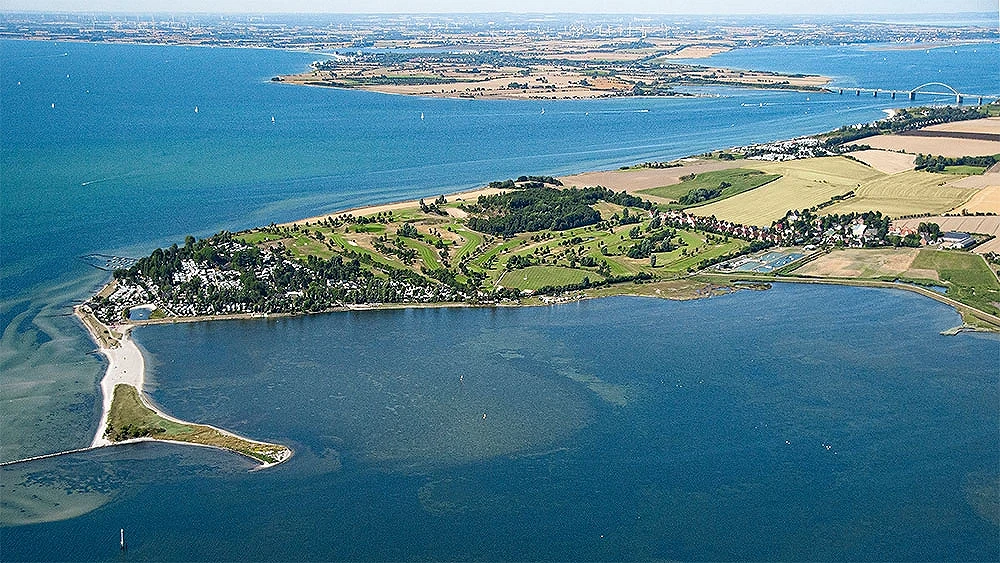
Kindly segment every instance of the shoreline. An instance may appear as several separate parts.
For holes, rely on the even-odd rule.
[[[230,431],[206,424],[196,424],[176,418],[164,412],[146,398],[143,390],[145,379],[145,363],[140,349],[131,336],[131,332],[138,324],[126,323],[122,325],[105,326],[90,314],[82,304],[74,308],[74,316],[81,321],[92,340],[98,344],[98,351],[108,360],[108,366],[99,383],[102,396],[102,411],[99,425],[89,446],[1,462],[1,467],[89,451],[106,447],[148,442],[162,442],[211,448],[231,452],[253,460],[259,465],[251,471],[266,469],[284,462],[293,457],[294,451],[286,446],[250,439]],[[113,442],[105,437],[115,389],[119,385],[127,385],[135,389],[142,405],[164,419],[180,424],[208,428],[222,435],[240,440],[247,443],[265,446],[275,446],[285,449],[275,462],[266,462],[247,453],[230,448],[212,444],[169,439],[162,439],[146,436]],[[102,291],[112,284],[113,279]]]

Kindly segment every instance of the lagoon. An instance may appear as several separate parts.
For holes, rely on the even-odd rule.
[[[786,285],[686,303],[643,298],[614,298],[527,309],[422,309],[344,313],[271,321],[234,321],[140,328],[135,337],[148,350],[152,398],[173,414],[294,445],[296,456],[270,471],[247,473],[253,463],[229,453],[148,443],[4,470],[4,483],[93,492],[103,505],[71,520],[3,530],[4,559],[117,559],[117,528],[127,527],[130,560],[178,560],[481,559],[536,560],[735,559],[996,560],[997,453],[1000,449],[995,336],[938,334],[960,320],[951,308],[907,292],[860,288]]]

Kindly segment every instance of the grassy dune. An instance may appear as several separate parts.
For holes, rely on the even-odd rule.
[[[121,441],[132,438],[147,437],[162,440],[170,440],[217,447],[235,452],[255,459],[265,464],[277,463],[287,457],[289,450],[285,446],[251,441],[223,432],[209,426],[178,422],[164,418],[143,403],[137,390],[130,385],[120,384],[114,388],[114,395],[108,418],[108,427],[107,436],[113,442]]]

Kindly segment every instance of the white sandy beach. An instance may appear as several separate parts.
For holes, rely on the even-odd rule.
[[[131,337],[132,324],[113,328],[120,331],[123,335],[117,348],[106,348],[102,346],[98,349],[108,360],[109,364],[101,383],[103,402],[100,423],[90,447],[97,447],[111,445],[110,441],[104,436],[107,426],[107,421],[111,406],[115,386],[122,383],[131,385],[141,392],[144,384],[144,362],[141,352]]]

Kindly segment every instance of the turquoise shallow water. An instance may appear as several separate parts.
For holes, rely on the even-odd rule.
[[[997,477],[995,339],[974,336],[938,337],[937,331],[959,324],[951,310],[911,295],[830,288],[795,288],[693,304],[621,300],[528,311],[420,311],[342,315],[268,323],[227,323],[146,329],[137,336],[152,354],[151,394],[170,413],[293,444],[297,458],[272,472],[245,474],[248,465],[224,453],[157,445],[86,454],[1,471],[3,522],[82,517],[0,530],[4,559],[97,559],[114,557],[117,528],[128,526],[136,559],[361,559],[904,558],[996,559],[996,527],[983,515],[996,508]],[[878,118],[890,100],[711,89],[717,98],[578,101],[554,103],[432,100],[271,84],[269,76],[303,68],[315,55],[264,51],[3,41],[0,104],[0,373],[0,459],[12,459],[85,445],[96,428],[101,361],[68,310],[107,279],[78,258],[92,252],[137,255],[193,235],[286,220],[352,205],[435,194],[524,173],[556,174],[680,156],[723,146],[788,137]],[[844,83],[868,84],[883,73],[851,47],[776,54],[765,50],[736,53],[765,68],[832,73]],[[914,67],[886,85],[904,88],[949,70],[920,62],[927,53],[859,51]],[[853,446],[850,465],[823,465],[811,444],[848,436]],[[770,441],[791,434],[809,445],[788,460]],[[996,75],[972,71],[970,89],[996,85]],[[982,52],[958,48],[964,68],[979,68]],[[763,422],[781,429],[756,435],[747,429]],[[676,395],[695,388],[713,380],[707,395]],[[838,53],[855,58],[851,65],[835,66]],[[456,372],[477,385],[456,388]],[[317,386],[318,394],[304,395],[302,382]],[[820,311],[799,323],[802,311]]]

